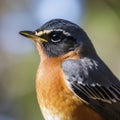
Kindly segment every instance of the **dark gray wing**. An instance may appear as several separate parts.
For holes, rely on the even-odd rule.
[[[105,64],[98,57],[94,58],[90,58],[84,57],[84,58],[77,60],[67,60],[63,62],[62,67],[66,77],[66,82],[67,82],[70,89],[79,97],[84,101],[89,104],[90,104],[92,108],[96,110],[98,112],[108,120],[120,120],[120,82],[113,74]]]

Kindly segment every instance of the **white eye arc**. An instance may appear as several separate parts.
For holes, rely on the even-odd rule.
[[[52,42],[56,43],[62,41],[60,39],[56,41],[56,40],[51,39]]]
[[[50,38],[52,42],[57,43],[55,42],[60,42],[62,39],[63,34],[59,32],[54,32],[50,34]]]

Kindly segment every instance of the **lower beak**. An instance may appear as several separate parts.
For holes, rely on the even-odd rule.
[[[36,42],[46,42],[48,41],[44,39],[36,35],[35,36],[35,32],[29,31],[20,31],[19,33],[25,37],[29,38]]]

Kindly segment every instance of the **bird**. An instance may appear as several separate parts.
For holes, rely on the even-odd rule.
[[[39,64],[36,76],[36,89],[38,102],[42,113],[45,120],[120,120],[120,83],[119,79],[115,76],[107,65],[103,61],[98,55],[92,42],[85,31],[78,25],[70,21],[62,19],[52,19],[41,26],[41,27],[34,31],[20,31],[20,34],[26,37],[31,39],[35,44],[37,48],[38,52],[40,56],[40,64]]]

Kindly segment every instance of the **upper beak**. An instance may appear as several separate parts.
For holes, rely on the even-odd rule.
[[[39,36],[36,35],[35,32],[29,31],[21,31],[18,33],[26,37],[31,39],[36,42],[46,42],[48,41],[44,39]]]

